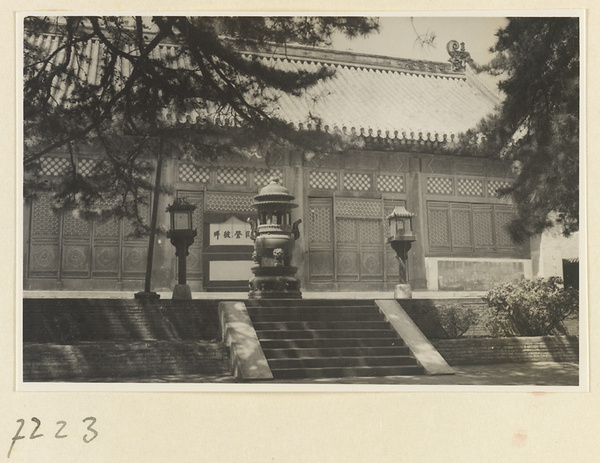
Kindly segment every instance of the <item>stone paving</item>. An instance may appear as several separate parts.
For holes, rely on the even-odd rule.
[[[134,292],[120,291],[23,291],[23,298],[75,298],[120,299],[134,299]],[[393,291],[383,292],[316,292],[304,291],[301,296],[306,299],[393,299]],[[415,299],[424,299],[473,298],[482,297],[486,292],[466,291],[462,292],[438,291],[413,291],[412,296]],[[249,295],[245,292],[192,292],[192,299],[246,300]],[[172,299],[172,292],[165,292],[157,291],[161,299]]]
[[[487,385],[494,386],[579,386],[579,368],[577,363],[538,362],[536,363],[518,363],[453,367],[456,375],[426,376],[401,376],[346,378],[308,379],[256,382],[247,384],[262,384],[266,385],[281,384],[323,384],[418,385],[450,386],[454,385],[467,386]],[[236,383],[235,378],[228,376],[190,375],[168,375],[168,376],[137,378],[105,378],[85,379],[86,382],[103,383],[107,382],[124,383]]]

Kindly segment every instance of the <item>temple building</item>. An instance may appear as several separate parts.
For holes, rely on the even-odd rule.
[[[498,160],[446,154],[443,149],[494,109],[500,102],[496,93],[485,86],[468,67],[455,62],[430,62],[292,46],[284,54],[271,53],[260,58],[283,69],[315,69],[321,65],[336,68],[333,77],[322,81],[299,96],[281,95],[270,110],[304,131],[311,117],[320,121],[320,130],[352,134],[363,140],[362,147],[323,156],[291,149],[272,154],[268,162],[259,155],[199,164],[185,157],[166,156],[162,168],[162,182],[173,193],[160,196],[158,226],[168,228],[167,206],[178,196],[197,206],[193,217],[198,233],[187,260],[187,280],[193,291],[247,291],[251,274],[253,244],[247,219],[255,217],[254,196],[274,177],[287,188],[299,206],[292,211],[291,221],[301,220],[293,258],[303,291],[392,291],[398,280],[398,266],[395,253],[386,242],[388,214],[398,205],[415,214],[413,225],[417,238],[409,252],[408,271],[412,288],[423,291],[481,291],[505,281],[562,273],[562,256],[555,254],[556,266],[549,265],[540,237],[524,244],[513,244],[505,227],[515,215],[509,198],[498,196],[498,191],[510,184],[515,176],[509,166]],[[75,214],[53,212],[51,195],[42,193],[24,201],[24,290],[116,290],[137,291],[143,289],[149,239],[131,234],[131,226],[126,220],[85,220]],[[174,248],[164,236],[159,236],[155,247],[152,283],[154,291],[170,290],[177,280]],[[39,166],[49,180],[59,178],[71,160],[66,149],[45,155]],[[76,158],[78,171],[84,175],[94,162],[94,148]],[[183,122],[189,126],[200,122],[198,115],[188,114]]]

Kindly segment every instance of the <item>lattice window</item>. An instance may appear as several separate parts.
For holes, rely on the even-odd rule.
[[[331,217],[331,211],[329,207],[311,205],[310,208],[309,239],[311,243],[330,243],[331,241],[332,230]]]
[[[347,190],[366,191],[370,190],[371,186],[371,177],[369,174],[349,173],[345,173],[343,179],[344,188]]]
[[[221,184],[246,185],[247,181],[247,171],[245,168],[229,167],[222,167],[217,170],[217,182]]]
[[[431,194],[450,195],[454,194],[453,181],[451,178],[445,177],[427,177],[427,192]]]
[[[451,231],[452,235],[452,245],[459,247],[472,247],[471,224],[471,210],[469,209],[465,210],[453,208],[452,213],[452,218],[451,223],[452,227]]]
[[[511,212],[504,212],[496,211],[496,238],[498,246],[513,246],[513,243],[508,232],[507,228],[509,224],[514,218],[515,214]]]
[[[196,166],[192,164],[184,163],[179,163],[178,181],[182,182],[201,183],[208,183],[210,177],[208,168],[203,166]]]
[[[114,237],[119,235],[119,227],[120,221],[115,217],[111,217],[103,221],[99,220],[95,220],[95,228],[94,235],[97,237]],[[112,207],[117,205],[119,201],[118,199],[110,199],[108,200],[103,200],[99,205],[103,208],[107,208]]]
[[[92,174],[97,162],[96,160],[86,158],[78,159],[77,165],[78,173],[84,177],[88,177]]]
[[[356,227],[357,221],[353,219],[337,218],[336,221],[336,243],[349,244],[357,244],[357,232]]]
[[[457,182],[457,189],[459,195],[472,196],[483,196],[483,181],[476,179],[467,179],[459,178]]]
[[[90,222],[81,218],[76,215],[76,212],[66,212],[64,216],[63,227],[63,232],[65,236],[77,236],[81,237],[88,236],[90,232],[91,226]]]
[[[140,239],[132,234],[135,232],[136,228],[131,220],[124,220],[124,226],[123,230],[125,239]],[[149,208],[147,204],[138,205],[140,220],[145,224],[149,224]]]
[[[309,184],[310,188],[315,189],[337,189],[338,185],[338,179],[337,174],[333,172],[311,171],[309,175]]]
[[[336,202],[336,215],[338,216],[360,218],[375,218],[382,219],[383,215],[383,206],[382,201],[345,199],[338,199]]]
[[[516,215],[510,206],[441,202],[430,202],[428,206],[428,230],[430,247],[433,251],[448,252],[521,252],[525,252],[527,248],[519,247],[513,243],[507,230],[507,226]]]
[[[40,163],[40,169],[42,175],[53,176],[60,176],[64,174],[67,170],[69,166],[69,161],[67,158],[51,157],[42,157]]]
[[[505,181],[489,180],[488,183],[488,195],[492,197],[497,197],[499,196],[498,192],[499,190],[507,188],[511,186],[511,182]]]
[[[119,222],[114,216],[103,221],[99,220],[95,221],[95,237],[114,237],[119,235]]]
[[[438,209],[430,208],[428,211],[428,226],[429,242],[431,246],[438,246],[449,247],[450,245],[448,209]]]
[[[255,185],[260,186],[267,186],[270,182],[271,178],[276,178],[280,179],[280,184],[283,178],[283,173],[281,169],[255,169],[254,174],[254,181]]]
[[[378,175],[377,180],[377,187],[379,191],[386,192],[396,192],[400,193],[404,192],[404,176],[386,175]]]
[[[53,201],[50,195],[40,195],[33,201],[33,219],[32,234],[35,235],[54,236],[59,234],[59,216],[53,211]]]
[[[372,220],[361,220],[359,223],[359,243],[364,244],[381,245],[383,240],[382,229],[382,221]]]
[[[491,210],[473,210],[473,218],[474,240],[475,246],[482,247],[493,247],[493,232],[492,211]]]
[[[210,193],[206,195],[206,209],[214,211],[226,211],[249,212],[254,212],[255,210],[253,206],[253,197],[250,195],[243,195]]]

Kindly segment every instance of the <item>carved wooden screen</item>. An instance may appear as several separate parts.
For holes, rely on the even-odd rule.
[[[511,254],[527,257],[529,251],[527,245],[520,245],[513,243],[507,230],[507,226],[515,215],[514,209],[508,205],[476,204],[433,201],[428,201],[427,206],[427,228],[429,251],[433,253],[452,253],[464,255],[476,255]]]
[[[31,217],[32,215],[31,224],[29,246],[29,255],[28,272],[30,277],[58,277],[59,271],[60,241],[60,231],[61,225],[60,216],[52,211],[52,200],[50,195],[41,194],[32,202]]]
[[[383,281],[384,270],[383,235],[383,203],[379,200],[336,198],[335,212],[336,218],[336,228],[335,232],[336,240],[336,271],[338,281]]]
[[[332,198],[309,198],[309,232],[308,236],[309,246],[309,277],[311,281],[334,281],[333,251],[333,221]]]
[[[126,219],[123,223],[122,254],[122,279],[140,279],[145,277],[145,272],[147,260],[148,238],[136,236],[133,224]],[[140,216],[147,224],[149,220],[149,209],[148,205],[139,205]]]
[[[66,212],[63,217],[62,250],[62,255],[61,276],[68,278],[75,277],[86,278],[90,276],[91,268],[91,236],[92,222],[78,217],[76,212]]]
[[[27,275],[32,278],[49,277],[64,279],[106,278],[117,279],[139,279],[144,277],[148,244],[147,238],[134,235],[134,228],[130,221],[121,221],[114,217],[103,220],[84,220],[74,210],[58,214],[53,211],[51,196],[42,194],[33,200],[32,205],[31,228],[29,244],[29,259]],[[138,205],[141,217],[148,221],[148,205]]]
[[[111,217],[103,221],[94,221],[94,225],[93,240],[94,244],[93,249],[93,260],[92,275],[95,277],[118,278],[121,266],[121,221],[115,217]],[[106,206],[111,205],[107,201]]]
[[[380,200],[345,198],[309,198],[309,277],[312,282],[336,281],[341,282],[384,282],[385,266],[391,268],[391,278],[397,277],[397,264],[393,255],[388,257],[384,247],[384,203]],[[393,205],[386,206],[391,210]]]

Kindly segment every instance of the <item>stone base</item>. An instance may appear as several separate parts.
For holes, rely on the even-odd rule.
[[[394,295],[394,299],[411,299],[412,297],[412,290],[410,285],[408,284],[399,284],[395,286]]]
[[[190,286],[186,284],[176,284],[173,290],[173,295],[172,299],[177,300],[190,300],[192,299],[191,290]]]
[[[293,298],[298,299],[302,297],[302,294],[300,290],[300,282],[297,278],[288,276],[257,276],[250,280],[249,284],[250,288],[248,295],[249,299],[269,298],[274,299],[282,299]]]
[[[134,294],[134,298],[137,299],[146,299],[155,300],[160,299],[160,295],[158,293],[154,292],[138,292]]]

